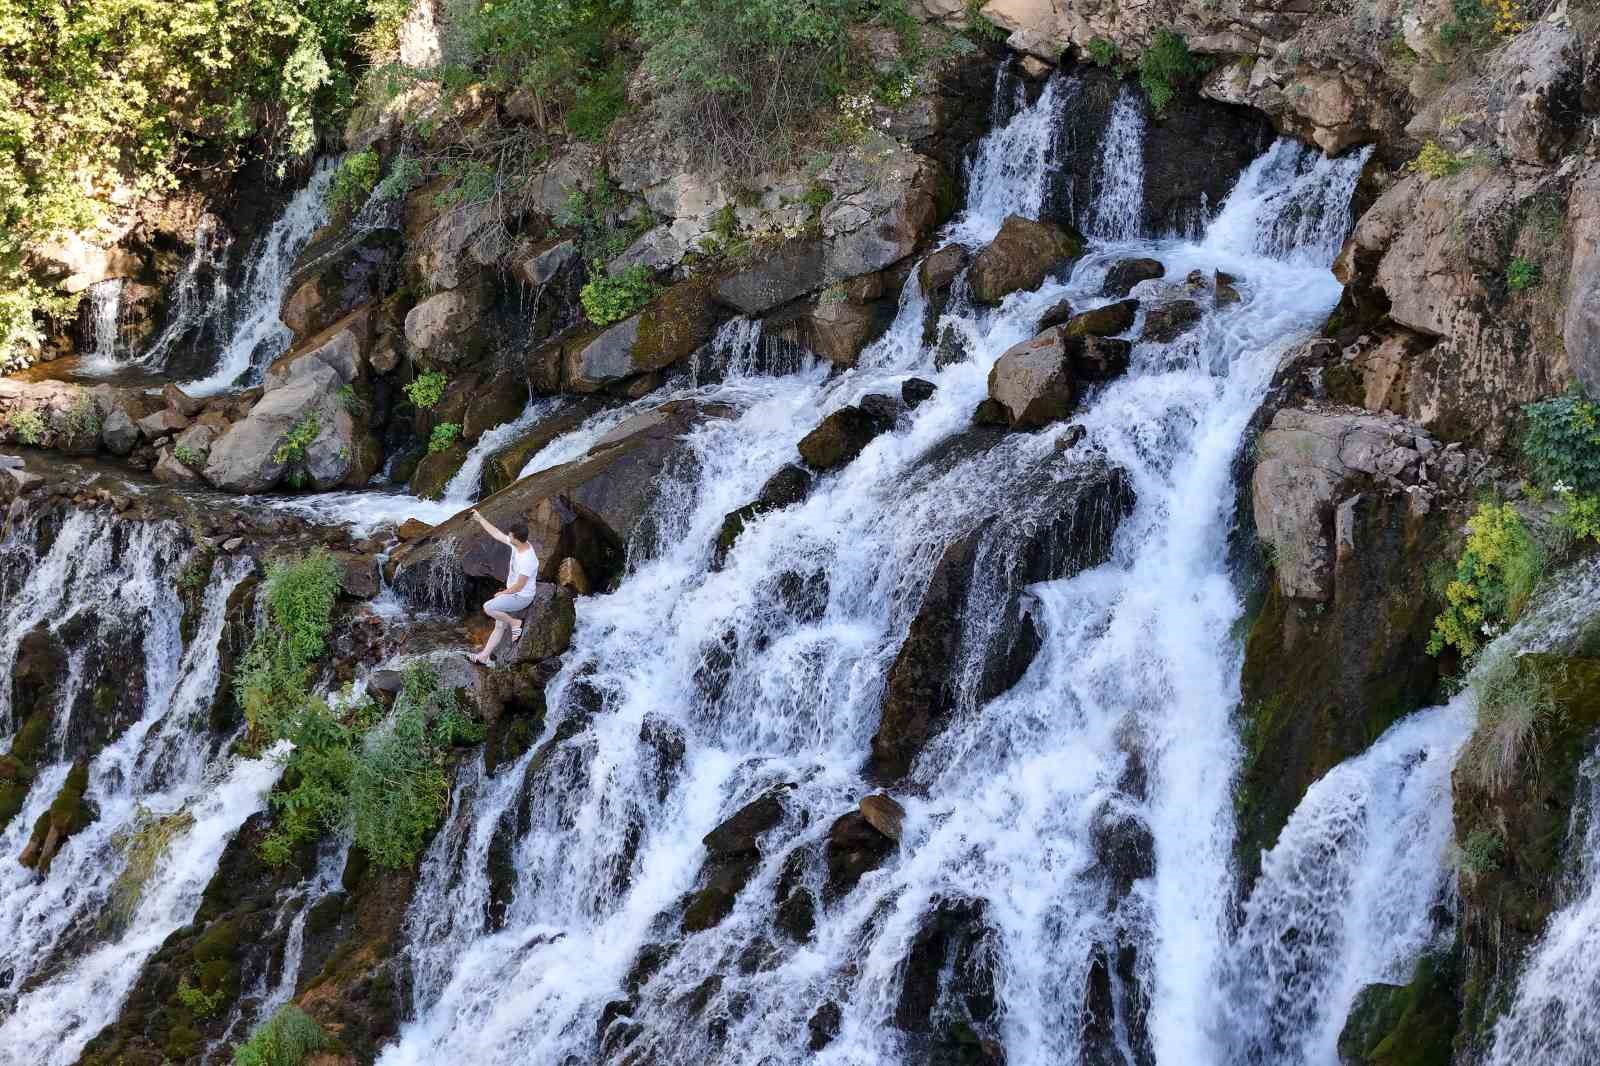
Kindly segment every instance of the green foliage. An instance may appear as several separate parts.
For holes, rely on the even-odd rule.
[[[352,413],[359,413],[365,410],[366,405],[352,384],[341,385],[337,392],[337,398],[342,408]]]
[[[256,742],[281,739],[287,736],[285,723],[306,704],[309,667],[323,653],[340,584],[339,566],[326,552],[319,550],[295,561],[275,561],[269,565],[262,592],[267,612],[266,624],[259,627],[236,669],[234,679],[235,693]]]
[[[1477,878],[1498,870],[1504,851],[1504,843],[1500,836],[1491,830],[1480,828],[1471,831],[1459,849],[1457,857],[1458,867],[1470,877]]]
[[[426,836],[441,818],[449,792],[444,761],[451,743],[464,736],[461,711],[454,690],[441,687],[436,673],[427,664],[414,664],[406,670],[388,730],[374,730],[360,754],[350,785],[350,805],[356,843],[379,865],[398,868],[412,864],[421,851]]]
[[[414,406],[420,409],[430,409],[438,404],[442,398],[448,382],[447,376],[443,372],[429,371],[419,375],[404,388],[405,394]]]
[[[1101,37],[1094,37],[1087,43],[1086,50],[1091,60],[1098,68],[1109,68],[1117,64],[1119,57],[1119,51],[1114,43],[1108,39]]]
[[[63,316],[76,307],[78,298],[33,271],[32,253],[74,231],[94,235],[109,224],[125,191],[141,195],[169,190],[189,174],[235,164],[242,154],[262,152],[282,168],[311,149],[318,126],[332,123],[348,102],[356,71],[366,63],[364,33],[380,19],[395,25],[398,0],[8,0],[0,6],[0,366],[23,361],[42,338],[37,315]]]
[[[207,460],[207,452],[181,444],[174,447],[174,456],[185,466],[195,470],[203,469]]]
[[[1405,169],[1414,172],[1420,172],[1431,178],[1436,179],[1458,174],[1468,166],[1470,159],[1465,155],[1456,155],[1429,139],[1424,145],[1417,156],[1406,164]]]
[[[1469,681],[1477,703],[1477,722],[1474,732],[1457,763],[1471,779],[1490,792],[1503,792],[1527,772],[1537,773],[1538,736],[1563,716],[1554,686],[1535,670],[1524,667],[1516,655],[1506,652],[1478,666]]]
[[[1445,592],[1447,607],[1436,617],[1428,649],[1433,654],[1438,654],[1448,645],[1456,647],[1464,656],[1475,655],[1486,638],[1492,637],[1520,613],[1544,568],[1545,551],[1527,530],[1518,511],[1510,504],[1482,503],[1468,523],[1467,543]]]
[[[578,244],[586,259],[609,260],[622,252],[639,236],[655,225],[655,220],[648,212],[630,222],[623,222],[617,217],[618,199],[616,188],[608,174],[602,171],[589,189],[573,188],[556,219],[560,225],[578,230]]]
[[[636,264],[624,270],[615,277],[608,276],[601,261],[596,260],[592,262],[591,278],[581,289],[579,296],[586,315],[595,325],[604,326],[625,319],[642,308],[655,293],[650,270],[642,264]]]
[[[427,450],[431,454],[447,450],[460,438],[462,428],[460,423],[449,422],[436,425],[431,432]]]
[[[461,41],[472,60],[480,64],[490,84],[500,88],[525,90],[532,98],[536,123],[541,130],[553,128],[591,80],[605,76],[611,57],[607,40],[628,14],[629,0],[473,0],[463,6],[460,30]],[[590,99],[583,119],[592,133],[596,100]]]
[[[371,146],[362,151],[346,155],[340,162],[331,179],[325,194],[325,200],[331,214],[338,215],[358,209],[378,185],[381,164],[377,150]]]
[[[612,123],[626,111],[628,69],[619,58],[602,72],[579,84],[575,92],[573,101],[565,116],[565,123],[569,132],[576,138],[593,143],[601,141]]]
[[[66,416],[66,425],[68,436],[75,441],[97,438],[101,428],[101,420],[94,400],[86,391],[79,394],[69,409]]]
[[[273,621],[285,636],[296,662],[307,665],[323,653],[327,636],[331,629],[331,615],[340,587],[339,565],[325,551],[317,550],[295,561],[276,561],[268,565],[263,591]]]
[[[186,978],[181,980],[177,990],[177,998],[196,1018],[203,1018],[212,1015],[219,1009],[227,997],[224,990],[218,990],[208,993],[197,986],[190,984]]]
[[[1487,48],[1495,42],[1495,17],[1481,0],[1452,0],[1450,20],[1440,25],[1438,32],[1439,40],[1448,47]]]
[[[1527,424],[1522,441],[1522,452],[1537,482],[1559,494],[1572,491],[1582,494],[1600,493],[1600,405],[1585,397],[1580,390],[1575,389],[1559,397],[1524,406]]]
[[[1592,539],[1600,541],[1600,495],[1567,493],[1563,497],[1563,508],[1556,520],[1558,526],[1576,540]]]
[[[402,153],[391,164],[390,172],[380,180],[374,190],[374,195],[383,200],[392,200],[403,196],[423,181],[424,169],[422,162],[414,157]]]
[[[1161,116],[1180,88],[1191,83],[1206,72],[1208,66],[1190,53],[1183,37],[1169,30],[1157,30],[1152,43],[1140,56],[1138,70],[1140,84],[1156,114]]]
[[[268,1019],[253,1030],[246,1041],[235,1050],[231,1066],[300,1066],[311,1053],[330,1047],[330,1039],[318,1023],[297,1006],[289,1004],[280,1008]]]
[[[35,410],[16,410],[7,417],[7,423],[14,437],[19,443],[30,446],[37,446],[43,441],[46,427],[42,416]]]
[[[1521,292],[1538,284],[1541,279],[1541,273],[1539,265],[1521,257],[1516,257],[1507,265],[1505,279],[1508,290],[1514,293]]]
[[[319,428],[319,421],[314,411],[301,418],[280,443],[274,454],[274,462],[281,464],[294,464],[303,461],[306,457],[309,447],[316,438]]]
[[[436,206],[451,207],[488,202],[498,190],[498,180],[496,172],[490,165],[480,160],[469,158],[446,160],[440,168],[445,176],[452,179],[451,184],[435,195]]]

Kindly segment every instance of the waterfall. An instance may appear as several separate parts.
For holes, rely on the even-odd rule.
[[[460,468],[444,487],[443,500],[457,511],[478,499],[483,465],[496,452],[514,442],[520,436],[556,412],[562,404],[561,398],[540,398],[532,400],[517,418],[486,431],[480,436],[466,456]]]
[[[182,383],[183,390],[197,397],[214,394],[237,384],[248,384],[261,375],[269,364],[286,350],[293,336],[279,316],[298,256],[318,229],[328,221],[325,193],[336,169],[336,161],[325,161],[317,166],[306,185],[293,195],[281,214],[249,252],[244,278],[236,299],[231,302],[231,320],[214,368],[203,377]]]
[[[1093,308],[1112,252],[1095,246],[1068,276],[985,311],[953,297],[942,320],[970,339],[971,359],[936,370],[921,342],[925,301],[910,280],[892,327],[847,374],[738,375],[692,392],[731,410],[690,434],[691,472],[658,503],[656,543],[630,547],[630,573],[615,593],[580,599],[573,646],[548,689],[544,731],[515,763],[460,770],[446,828],[435,840],[405,924],[416,1010],[382,1064],[602,1061],[844,1063],[919,1061],[936,1027],[965,1019],[1014,1066],[1111,1061],[1206,1064],[1228,913],[1237,650],[1228,633],[1242,611],[1225,563],[1233,460],[1281,350],[1316,327],[1339,296],[1326,246],[1299,247],[1286,213],[1346,227],[1360,158],[1284,166],[1301,149],[1277,147],[1252,165],[1201,242],[1151,242],[1169,277],[1220,267],[1241,279],[1242,303],[1207,310],[1192,338],[1136,345],[1129,375],[1093,391],[1075,419],[1086,438],[1064,449],[1066,428],[974,438],[969,426],[992,363],[1058,300]],[[822,900],[830,824],[874,788],[860,768],[879,720],[885,680],[945,546],[977,538],[953,713],[893,793],[907,811],[898,850],[840,898]],[[1101,565],[1029,586],[1023,601],[1042,637],[1037,659],[1010,691],[988,698],[982,669],[1030,537],[1072,511],[1072,491],[1115,467],[1137,496]],[[917,375],[939,390],[843,469],[821,476],[805,501],[750,522],[719,570],[710,570],[711,546],[725,514],[749,501],[824,414]],[[1037,214],[1068,83],[1058,77],[979,147],[967,206],[943,236],[977,245],[1010,213]],[[689,934],[680,930],[683,895],[698,888],[706,834],[736,810],[777,788],[782,806],[725,918]],[[625,413],[608,411],[534,459],[586,451]],[[798,943],[782,909],[800,893],[814,902]],[[1129,842],[1122,872],[1098,858],[1108,839]],[[979,927],[964,948],[941,938],[958,921]],[[946,951],[919,978],[907,953]]]
[[[1142,95],[1130,86],[1124,86],[1111,111],[1092,180],[1092,201],[1087,209],[1083,227],[1086,234],[1103,241],[1125,241],[1141,236],[1144,205],[1144,139],[1146,122]]]
[[[90,303],[89,326],[89,351],[80,368],[85,372],[92,374],[109,372],[118,368],[118,353],[122,291],[124,283],[122,279],[111,279],[92,285],[88,291]]]
[[[70,662],[54,698],[54,731],[22,809],[0,834],[0,975],[0,1063],[72,1064],[85,1043],[114,1019],[145,961],[173,931],[190,921],[227,841],[249,815],[261,809],[280,768],[273,758],[235,759],[207,727],[220,673],[219,649],[229,597],[251,570],[250,562],[225,558],[200,571],[204,589],[193,640],[185,644],[178,631],[182,610],[175,593],[181,568],[191,563],[176,525],[131,522],[75,510],[47,537],[40,518],[15,524],[0,548],[0,580],[6,593],[0,613],[0,653],[10,674],[23,636],[42,628],[65,644]],[[97,724],[121,730],[90,758],[85,798],[97,808],[97,818],[63,844],[44,877],[17,862],[36,820],[51,804],[74,758],[89,754],[84,687],[96,665],[114,663],[116,691],[139,708],[133,722]],[[166,828],[146,870],[131,867],[134,842],[156,825]],[[0,727],[15,740],[15,714],[8,685]],[[142,665],[142,677],[127,675]]]
[[[139,365],[158,370],[164,368],[180,344],[198,347],[223,342],[231,293],[226,280],[227,257],[232,241],[213,215],[205,214],[198,220],[193,238],[192,249],[171,286],[167,323],[138,359]]]

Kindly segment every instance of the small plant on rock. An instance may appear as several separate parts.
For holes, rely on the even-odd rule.
[[[7,417],[7,423],[13,436],[19,443],[29,446],[37,446],[42,442],[46,429],[44,419],[36,410],[16,410]]]
[[[595,325],[604,326],[623,320],[641,309],[656,292],[649,268],[640,263],[630,266],[614,277],[607,275],[603,263],[596,259],[592,265],[591,278],[580,290],[580,299],[586,315]]]
[[[205,466],[207,459],[207,452],[184,445],[176,445],[174,449],[174,455],[180,463],[193,470],[200,470]]]
[[[1476,879],[1499,869],[1505,845],[1499,835],[1488,829],[1480,828],[1471,831],[1456,851],[1457,867],[1470,878]]]
[[[88,393],[80,393],[67,412],[66,426],[69,437],[75,441],[92,440],[99,435],[101,428],[101,419],[94,400]]]
[[[1563,716],[1553,685],[1508,651],[1479,666],[1469,681],[1477,703],[1477,725],[1458,763],[1481,788],[1494,793],[1501,793],[1530,773],[1537,773],[1538,736]]]
[[[1522,451],[1537,482],[1560,493],[1561,486],[1580,494],[1600,493],[1600,405],[1586,397],[1581,390],[1574,389],[1564,395],[1524,406],[1527,424],[1522,443]]]
[[[1207,65],[1191,54],[1183,37],[1169,30],[1158,30],[1150,46],[1139,57],[1139,81],[1156,115],[1160,117],[1176,95],[1179,88],[1194,81],[1207,70]]]
[[[1516,257],[1508,264],[1505,274],[1506,287],[1510,292],[1519,293],[1537,285],[1541,279],[1540,266],[1522,257]]]
[[[1439,145],[1435,141],[1429,140],[1424,145],[1417,156],[1406,164],[1407,171],[1424,173],[1429,178],[1436,179],[1455,175],[1465,169],[1469,161],[1466,156],[1457,156]]]
[[[404,387],[405,394],[414,406],[420,409],[430,409],[438,404],[442,398],[448,382],[447,376],[443,372],[429,371],[418,375],[415,379]]]
[[[1116,45],[1108,39],[1103,37],[1094,37],[1084,47],[1091,61],[1098,67],[1103,69],[1115,66],[1119,59],[1119,52]]]
[[[331,1045],[329,1037],[318,1023],[297,1006],[289,1004],[278,1009],[270,1018],[258,1025],[235,1051],[231,1066],[301,1066],[310,1055]]]
[[[442,423],[434,427],[430,435],[428,446],[429,455],[447,450],[460,438],[462,430],[461,423]]]
[[[1543,569],[1545,552],[1527,529],[1517,509],[1511,504],[1482,503],[1469,522],[1465,549],[1457,562],[1455,575],[1446,588],[1447,607],[1436,617],[1428,650],[1435,655],[1452,645],[1465,657],[1475,655],[1486,640],[1498,634],[1504,626],[1515,619],[1525,605]]]
[[[178,999],[196,1018],[203,1018],[212,1015],[220,1008],[226,997],[226,993],[221,989],[208,993],[198,986],[191,985],[186,978],[181,980],[177,992]]]
[[[319,428],[319,421],[315,413],[309,413],[300,419],[284,438],[274,453],[274,461],[279,464],[290,465],[302,462],[306,457],[310,446],[316,438]]]
[[[341,160],[330,181],[324,198],[330,213],[336,216],[348,214],[361,207],[378,183],[381,163],[376,149],[371,147],[349,154]]]

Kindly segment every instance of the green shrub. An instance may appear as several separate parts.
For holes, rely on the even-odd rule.
[[[1505,274],[1505,279],[1508,290],[1514,293],[1521,292],[1538,284],[1541,279],[1541,271],[1539,265],[1521,257],[1516,257],[1508,264]]]
[[[302,417],[283,439],[274,453],[274,462],[281,464],[290,465],[301,462],[306,458],[309,447],[315,440],[320,427],[317,415],[313,412]]]
[[[1538,484],[1559,493],[1574,491],[1581,494],[1600,493],[1600,405],[1586,398],[1580,390],[1574,389],[1564,395],[1524,406],[1527,424],[1522,441],[1522,452]]]
[[[330,1046],[331,1041],[318,1023],[297,1006],[289,1004],[280,1008],[271,1017],[256,1027],[234,1053],[233,1066],[300,1066],[310,1054]]]
[[[307,703],[308,669],[323,652],[332,623],[331,616],[340,585],[339,565],[325,552],[318,550],[300,559],[269,563],[262,592],[266,605],[266,623],[258,628],[234,672],[234,692],[256,743],[286,737],[287,722]]]
[[[462,715],[454,690],[442,688],[437,675],[427,664],[414,664],[406,670],[388,730],[375,730],[360,750],[352,776],[349,793],[355,843],[380,865],[398,868],[415,863],[427,835],[439,821],[449,795],[444,761],[450,745],[462,732]]]
[[[1563,495],[1563,508],[1556,520],[1558,526],[1576,540],[1594,539],[1600,541],[1600,495],[1585,495],[1569,492]]]
[[[1505,651],[1477,668],[1469,681],[1477,703],[1477,724],[1457,764],[1482,788],[1499,794],[1528,774],[1537,772],[1538,735],[1560,719],[1563,714],[1553,686],[1532,669],[1527,669],[1515,655]]]
[[[1438,32],[1439,40],[1448,47],[1487,48],[1495,42],[1495,15],[1479,0],[1451,0],[1451,19],[1440,25]]]
[[[608,276],[602,261],[594,260],[590,279],[580,290],[580,299],[587,317],[597,326],[605,326],[629,317],[647,304],[655,292],[649,268],[641,264],[636,264],[624,270],[615,277]]]
[[[1465,169],[1470,160],[1465,155],[1457,156],[1430,139],[1424,145],[1417,156],[1406,164],[1405,169],[1414,172],[1420,172],[1433,179],[1455,175]]]
[[[442,372],[430,371],[421,374],[404,387],[405,394],[414,406],[420,409],[430,409],[438,404],[442,398],[448,382],[447,376]]]
[[[461,424],[452,422],[436,425],[431,432],[428,445],[428,452],[432,454],[447,450],[460,438],[462,429]]]
[[[330,213],[336,216],[359,209],[378,185],[381,164],[376,148],[369,147],[361,151],[347,154],[339,163],[330,181],[325,194],[325,201]]]
[[[1517,510],[1510,504],[1483,503],[1469,522],[1466,546],[1446,591],[1447,607],[1436,617],[1428,651],[1437,655],[1448,645],[1456,647],[1465,656],[1475,655],[1486,639],[1496,635],[1504,625],[1515,620],[1527,601],[1543,569],[1545,552],[1526,528]]]
[[[593,143],[601,141],[614,121],[626,111],[628,70],[625,64],[617,59],[603,72],[581,83],[575,92],[573,101],[565,116],[565,123],[569,132],[576,138]]]
[[[1109,68],[1117,64],[1119,57],[1119,52],[1116,45],[1111,41],[1103,37],[1095,37],[1090,40],[1085,47],[1090,59],[1098,68]]]
[[[1169,30],[1158,30],[1154,36],[1151,46],[1141,53],[1139,61],[1139,81],[1155,113],[1160,117],[1175,96],[1178,89],[1192,82],[1205,73],[1207,65],[1190,53],[1183,37]]]
[[[86,391],[79,394],[67,412],[66,425],[68,436],[75,441],[96,438],[101,431],[101,421],[95,401]]]
[[[216,1013],[226,998],[225,990],[217,990],[207,993],[197,986],[191,985],[186,978],[181,980],[176,993],[180,1002],[197,1018],[204,1018]]]
[[[319,549],[293,561],[275,561],[268,566],[263,591],[273,620],[286,637],[298,663],[309,663],[322,655],[332,625],[331,617],[340,587],[341,576],[339,566],[330,555]]]
[[[207,452],[184,445],[175,445],[174,450],[174,456],[185,466],[195,470],[200,470],[205,466],[207,459]]]
[[[421,161],[409,155],[402,153],[392,163],[388,174],[380,180],[374,190],[374,195],[383,200],[391,200],[399,198],[421,183],[424,176],[424,168]]]
[[[366,410],[366,404],[353,385],[348,383],[341,386],[337,392],[338,401],[343,409],[354,414],[358,414]]]
[[[35,410],[16,410],[7,417],[7,423],[14,437],[19,443],[30,446],[37,446],[43,441],[46,427],[43,417]]]
[[[1459,869],[1474,879],[1498,870],[1504,850],[1504,843],[1500,836],[1491,830],[1481,828],[1471,831],[1458,849],[1457,862]]]

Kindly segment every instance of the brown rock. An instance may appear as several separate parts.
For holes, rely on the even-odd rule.
[[[1067,337],[1080,336],[1114,336],[1131,328],[1139,307],[1139,300],[1128,299],[1083,312],[1072,317],[1063,325],[1063,335]]]
[[[1141,334],[1141,340],[1168,343],[1188,332],[1200,321],[1202,314],[1198,305],[1193,300],[1176,300],[1158,306],[1148,311]]]
[[[1162,278],[1166,270],[1161,262],[1152,258],[1136,258],[1118,262],[1108,270],[1101,291],[1104,296],[1126,297],[1133,287],[1144,281]]]
[[[1035,428],[1069,417],[1075,409],[1078,399],[1073,373],[1068,360],[1061,326],[1007,350],[992,367],[988,382],[990,400],[1004,410],[1007,423],[1018,429]]]
[[[799,442],[798,450],[802,458],[816,470],[829,470],[845,464],[855,459],[874,438],[892,428],[893,422],[887,423],[864,410],[861,406],[846,406],[833,412]]]
[[[138,420],[139,431],[148,439],[153,440],[182,431],[190,426],[190,420],[179,412],[169,409],[161,409]]]
[[[925,258],[919,268],[919,281],[925,296],[946,291],[959,273],[967,264],[969,256],[966,248],[958,244],[949,244],[932,253]]]
[[[976,256],[968,276],[974,300],[990,304],[997,303],[1010,292],[1036,289],[1053,268],[1082,254],[1083,238],[1049,223],[1033,221],[1016,215],[1007,217],[995,239]]]
[[[878,793],[863,798],[859,805],[862,816],[876,829],[885,836],[894,841],[900,842],[905,811],[902,806],[889,795]]]
[[[434,527],[414,517],[405,519],[399,526],[397,530],[397,537],[403,542],[409,542],[420,538],[428,533]]]
[[[825,897],[832,900],[848,894],[865,874],[879,867],[895,849],[895,842],[877,829],[858,811],[852,811],[837,819],[831,826],[824,849],[828,873],[825,889]]]
[[[591,584],[582,563],[577,559],[569,556],[562,560],[557,570],[556,583],[567,589],[575,596],[588,595],[591,590]]]
[[[1063,300],[1046,310],[1040,319],[1035,331],[1041,333],[1045,330],[1065,323],[1073,317],[1074,311],[1071,301]]]
[[[180,389],[176,384],[167,383],[162,390],[163,399],[167,407],[177,412],[186,418],[193,419],[197,417],[205,405],[205,400],[191,397]]]
[[[873,309],[845,299],[820,300],[808,317],[807,345],[813,352],[837,366],[848,368],[854,366],[861,352],[881,330],[883,323]]]

